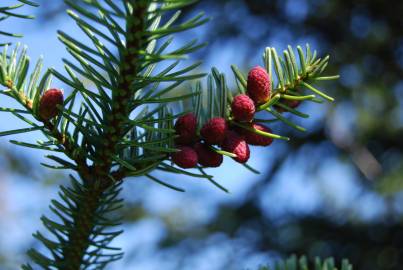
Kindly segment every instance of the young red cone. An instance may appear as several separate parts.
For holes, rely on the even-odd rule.
[[[211,119],[201,128],[200,133],[205,142],[212,145],[215,144],[221,144],[225,138],[226,133],[228,129],[227,121],[223,118],[217,117]]]
[[[250,70],[248,75],[247,88],[247,93],[256,104],[261,104],[266,102],[270,99],[271,89],[271,82],[268,74],[266,70],[260,66],[256,66]]]
[[[45,91],[40,99],[39,104],[38,112],[41,119],[47,121],[55,117],[59,114],[60,110],[56,107],[59,105],[63,105],[64,99],[63,95],[63,91],[59,89],[50,89],[46,91]]]
[[[198,156],[196,152],[193,148],[186,146],[178,146],[180,147],[176,147],[181,151],[177,152],[176,152],[171,155],[172,159],[173,162],[180,167],[185,169],[192,168],[196,167],[196,166],[198,162]]]
[[[223,156],[210,149],[209,145],[202,143],[196,143],[194,147],[195,151],[197,152],[199,164],[205,167],[218,167],[222,164],[223,160]]]
[[[243,128],[239,128],[238,130],[248,144],[252,145],[261,146],[268,146],[273,143],[273,139],[271,138],[260,135],[248,130]],[[272,130],[266,126],[263,125],[258,123],[253,123],[248,127],[258,130],[269,133],[272,133]]]
[[[178,118],[175,124],[175,127],[176,133],[180,136],[176,138],[175,143],[183,145],[187,145],[191,144],[195,142],[197,138],[196,134],[197,124],[197,120],[196,116],[192,113],[188,113]]]
[[[235,120],[243,122],[249,122],[253,120],[254,116],[256,110],[255,109],[254,101],[248,96],[243,94],[239,95],[237,95],[233,100],[232,105],[231,103],[232,114]]]
[[[250,154],[250,150],[248,145],[244,139],[235,132],[233,131],[228,131],[226,135],[225,139],[222,145],[222,149],[226,151],[234,154],[238,156],[237,157],[233,159],[240,163],[245,163],[249,160]]]

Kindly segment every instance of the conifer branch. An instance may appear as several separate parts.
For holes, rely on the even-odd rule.
[[[73,142],[68,134],[61,133],[52,121],[42,119],[38,117],[37,120],[43,123],[43,127],[42,132],[46,135],[52,137],[57,140],[58,144],[63,147],[63,152],[71,159],[76,162],[77,166],[77,172],[85,179],[90,179],[90,170],[85,159],[76,149],[80,149],[78,145]],[[7,89],[7,94],[12,96],[16,96],[17,100],[23,105],[28,113],[35,115],[34,109],[33,107],[34,101],[25,95],[23,89],[17,89],[12,80],[8,80],[6,85]]]
[[[165,43],[159,49],[155,45],[155,41],[168,34],[183,31],[201,24],[200,16],[178,27],[173,25],[177,15],[162,27],[158,25],[164,11],[176,8],[176,4],[166,3],[162,1],[123,1],[124,10],[110,2],[105,3],[117,11],[115,15],[122,17],[126,22],[126,30],[117,25],[98,1],[82,1],[86,5],[94,5],[102,14],[98,17],[74,2],[66,0],[72,9],[89,19],[107,26],[111,33],[110,37],[99,31],[72,11],[68,13],[92,40],[98,52],[62,32],[58,33],[60,38],[81,67],[65,59],[66,67],[70,79],[53,69],[46,72],[41,81],[37,82],[42,64],[38,61],[28,86],[24,82],[27,68],[29,61],[25,50],[18,56],[16,48],[13,52],[11,58],[3,57],[4,63],[9,66],[19,58],[20,67],[15,70],[7,68],[1,75],[0,82],[8,88],[3,94],[14,98],[24,106],[28,114],[32,114],[43,126],[38,128],[47,136],[56,140],[52,144],[38,146],[28,143],[14,142],[22,146],[62,152],[77,164],[73,166],[69,161],[53,156],[47,156],[52,160],[61,164],[63,168],[74,169],[80,176],[80,180],[73,179],[72,189],[61,187],[63,204],[54,201],[56,214],[61,219],[62,225],[43,217],[44,225],[51,231],[58,241],[45,238],[38,232],[35,236],[52,252],[52,257],[48,257],[34,250],[30,250],[29,255],[35,263],[45,269],[52,267],[59,269],[102,269],[110,262],[121,257],[119,253],[106,256],[97,265],[98,254],[92,251],[102,252],[108,249],[107,243],[119,234],[115,233],[111,237],[102,234],[96,227],[107,227],[111,225],[102,223],[105,218],[103,212],[96,214],[99,208],[105,203],[107,208],[113,208],[114,201],[105,201],[110,189],[116,190],[113,194],[113,199],[118,196],[119,190],[115,189],[125,176],[146,175],[151,180],[162,184],[164,183],[148,173],[168,157],[167,153],[172,152],[165,147],[172,140],[174,135],[169,127],[174,118],[163,107],[141,115],[142,124],[129,118],[133,110],[152,101],[161,103],[179,101],[182,97],[165,99],[162,94],[170,91],[181,82],[190,78],[197,78],[203,75],[180,76],[198,67],[194,65],[172,73],[173,66],[152,77],[152,71],[157,63],[173,56],[183,58],[184,54],[198,48],[194,42],[165,56],[162,54],[169,44]],[[75,89],[59,109],[63,111],[57,118],[47,120],[40,117],[38,113],[38,100],[50,83],[50,73]],[[163,90],[158,94],[147,92],[148,99],[135,99],[135,93],[150,86],[155,90],[160,81],[174,81],[173,85]],[[86,88],[76,76],[74,71],[92,81],[97,87],[98,93]],[[115,45],[120,56],[116,57],[101,43],[99,37]],[[79,92],[85,101],[78,113],[72,111],[75,99]],[[104,69],[108,76],[104,78],[88,62]],[[135,151],[132,142],[138,142],[142,147],[141,152]],[[137,154],[128,158],[126,154],[122,156],[122,150]],[[114,61],[111,65],[105,57],[105,53]],[[37,129],[35,123],[27,121],[33,128],[28,130]],[[91,241],[91,237],[101,238],[98,242]],[[103,64],[90,55],[102,58]],[[120,35],[125,37],[125,44],[120,41]],[[145,131],[136,132],[136,126],[140,127]],[[132,144],[121,144],[125,140],[129,140]],[[23,269],[32,269],[31,265],[25,265]],[[181,6],[191,3],[184,0]],[[69,125],[74,127],[71,135]],[[51,165],[43,164],[48,167],[57,168]],[[106,90],[112,91],[110,97]],[[163,134],[170,135],[164,139]]]
[[[28,253],[32,260],[43,269],[75,270],[86,269],[102,269],[111,262],[121,259],[123,254],[119,248],[110,246],[110,242],[123,231],[112,229],[120,224],[119,219],[114,215],[115,211],[122,207],[122,200],[117,197],[120,191],[120,182],[109,186],[103,185],[99,185],[99,182],[83,182],[72,177],[71,187],[65,187],[61,186],[59,194],[61,202],[53,199],[50,208],[53,213],[59,218],[58,222],[53,221],[46,217],[42,217],[42,222],[55,239],[48,239],[39,232],[35,233],[34,237],[40,241],[49,249],[51,257],[43,254],[34,249],[29,250]],[[23,266],[23,270],[30,270],[35,269],[28,264]]]
[[[104,197],[104,193],[109,187],[109,185],[99,185],[98,183],[86,181],[83,186],[83,191],[81,194],[82,198],[77,205],[77,209],[72,217],[71,231],[68,232],[66,243],[61,252],[64,255],[60,258],[56,259],[55,263],[60,266],[59,270],[80,270],[82,265],[90,265],[89,261],[85,261],[88,248],[94,245],[94,239],[91,239],[91,235],[94,233],[94,229],[96,225],[96,218],[97,212],[102,211],[102,205],[101,201]]]
[[[152,172],[156,170],[174,174],[181,174],[205,180],[225,192],[229,192],[203,169],[220,166],[224,156],[233,158],[253,173],[259,172],[245,163],[249,158],[248,143],[267,147],[275,139],[289,140],[288,137],[272,133],[271,129],[260,124],[280,121],[300,131],[306,131],[281,113],[288,112],[305,119],[310,116],[295,109],[300,102],[323,102],[319,97],[329,101],[334,100],[315,86],[316,82],[337,79],[339,76],[322,76],[330,57],[320,58],[307,45],[305,53],[298,45],[296,54],[289,45],[280,58],[274,48],[267,48],[262,56],[265,68],[257,67],[257,86],[262,85],[264,89],[248,89],[256,82],[248,80],[237,67],[232,66],[238,88],[236,93],[230,91],[225,75],[214,68],[207,77],[207,103],[203,99],[203,84],[198,80],[189,92],[178,95],[172,93],[184,83],[203,78],[206,73],[193,73],[201,65],[201,61],[183,67],[179,66],[181,60],[205,45],[192,39],[179,48],[169,49],[175,34],[197,27],[209,20],[201,13],[181,23],[177,23],[182,8],[195,2],[194,0],[64,0],[70,8],[67,12],[92,43],[84,43],[62,31],[58,31],[58,37],[74,60],[63,59],[66,74],[50,68],[42,75],[42,60],[37,61],[31,73],[27,50],[17,45],[9,53],[9,45],[5,45],[0,58],[0,85],[4,87],[0,94],[18,101],[23,109],[0,108],[0,112],[9,112],[27,124],[27,128],[1,131],[2,136],[41,131],[47,140],[34,143],[10,140],[15,144],[65,155],[50,155],[46,157],[57,165],[43,164],[47,168],[73,170],[80,178],[71,177],[71,186],[60,186],[59,200],[52,200],[51,209],[59,221],[42,217],[43,224],[54,238],[48,238],[38,232],[33,235],[47,248],[47,255],[33,249],[28,252],[32,261],[43,269],[79,270],[84,269],[103,269],[110,263],[123,257],[120,249],[111,247],[110,242],[122,232],[111,230],[121,220],[112,214],[122,205],[119,196],[121,182],[127,177],[144,176],[151,181],[180,192],[185,190],[155,177]],[[19,5],[0,8],[0,22],[10,16],[28,18],[12,11],[26,4],[34,5],[26,0],[19,0]],[[194,112],[174,114],[169,104],[191,100]],[[73,90],[63,101],[63,91],[51,88],[53,75]],[[42,100],[56,98],[47,114],[43,115]],[[253,118],[258,111],[267,111],[273,117],[269,119]],[[180,131],[180,123],[185,118],[185,141]],[[28,264],[23,266],[24,270],[35,269]],[[84,85],[83,79],[88,80],[92,85]],[[199,172],[187,171],[193,167]],[[0,35],[12,35],[1,31]],[[252,91],[260,92],[254,97]],[[311,93],[302,93],[302,89]]]

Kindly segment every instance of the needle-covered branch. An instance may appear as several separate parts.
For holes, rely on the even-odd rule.
[[[79,39],[64,31],[58,31],[58,36],[71,58],[63,58],[64,71],[51,68],[44,71],[41,59],[32,66],[25,47],[4,45],[0,60],[0,97],[17,100],[21,107],[1,107],[0,112],[10,113],[26,124],[24,128],[0,131],[0,137],[40,131],[46,139],[33,142],[10,140],[12,144],[52,152],[46,156],[52,163],[41,163],[47,168],[72,171],[78,178],[73,177],[69,187],[61,186],[58,200],[52,200],[51,209],[58,219],[42,218],[43,224],[52,236],[48,238],[39,232],[33,235],[47,248],[47,254],[30,249],[29,254],[34,264],[43,269],[104,269],[109,263],[122,258],[121,250],[110,246],[110,242],[121,232],[109,229],[119,223],[119,218],[112,214],[122,205],[119,194],[122,181],[129,177],[144,176],[151,181],[180,192],[185,190],[155,176],[155,171],[176,175],[181,174],[203,180],[226,192],[226,188],[219,184],[205,168],[220,167],[224,160],[231,157],[253,173],[260,173],[246,163],[253,152],[252,146],[268,147],[277,139],[288,141],[293,138],[278,134],[266,124],[281,122],[299,131],[307,130],[289,118],[287,112],[305,120],[309,115],[297,109],[304,102],[323,103],[334,99],[317,87],[318,82],[337,79],[338,76],[322,75],[329,62],[329,57],[320,58],[307,45],[304,50],[298,45],[296,52],[290,45],[280,56],[274,48],[267,48],[263,55],[263,64],[250,70],[247,76],[235,66],[231,66],[235,77],[234,88],[228,81],[226,75],[213,68],[204,85],[201,80],[207,74],[199,72],[202,62],[189,63],[182,61],[190,54],[206,45],[194,39],[185,40],[181,46],[174,43],[174,37],[179,33],[198,27],[208,21],[202,12],[181,21],[181,9],[198,1],[190,0],[64,0],[69,7],[67,13],[86,36],[86,41]],[[19,0],[20,4],[8,7],[0,7],[0,22],[10,16],[29,18],[14,11],[26,4],[35,5],[27,0]],[[68,88],[64,91],[54,87],[53,76]],[[177,112],[177,104],[191,104],[191,109]],[[27,263],[22,269],[35,269]],[[294,266],[296,260],[286,262]],[[0,34],[10,36],[9,32]]]

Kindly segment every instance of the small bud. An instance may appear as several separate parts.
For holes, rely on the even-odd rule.
[[[209,144],[220,144],[224,141],[225,135],[228,129],[227,121],[223,118],[217,117],[211,119],[201,128],[200,133],[205,142]]]
[[[244,139],[235,132],[233,131],[228,131],[225,139],[222,145],[222,149],[226,151],[234,154],[238,156],[237,157],[233,159],[240,163],[245,163],[249,160],[250,156],[250,150],[248,145]]]
[[[202,143],[197,143],[194,147],[195,151],[197,152],[199,164],[205,167],[218,167],[222,164],[223,160],[223,156],[210,149],[209,145]]]
[[[243,122],[249,122],[253,120],[255,112],[255,106],[253,100],[249,97],[246,95],[242,94],[237,96],[233,99],[232,105],[231,103],[232,114],[235,120]]]
[[[192,168],[196,167],[196,166],[198,162],[198,156],[195,150],[190,147],[186,146],[178,146],[180,147],[176,147],[181,151],[177,152],[176,152],[171,155],[172,159],[173,162],[180,167],[185,169]]]
[[[247,89],[247,93],[256,104],[261,104],[266,102],[270,99],[271,89],[271,84],[269,76],[267,72],[264,68],[257,66],[250,70],[249,75],[248,73]]]
[[[39,102],[39,108],[38,110],[40,118],[47,121],[55,117],[59,114],[59,109],[56,107],[59,105],[63,105],[64,98],[63,97],[63,91],[59,89],[50,89],[46,91],[45,91],[42,96]]]
[[[180,117],[179,117],[175,124],[175,127],[176,133],[180,136],[174,141],[178,144],[184,145],[188,145],[193,143],[195,142],[197,138],[196,134],[197,124],[197,120],[196,116],[192,113],[189,113]]]

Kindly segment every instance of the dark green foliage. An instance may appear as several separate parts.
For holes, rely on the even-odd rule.
[[[310,267],[309,263],[308,265],[308,260],[304,257],[297,258],[296,256],[292,256],[286,260],[278,262],[276,262],[273,268],[266,266],[262,266],[257,269],[260,270],[315,270],[352,270],[353,268],[348,262],[347,260],[343,260],[342,264],[341,264],[340,268],[337,267],[333,258],[329,258],[323,261],[317,257]]]

